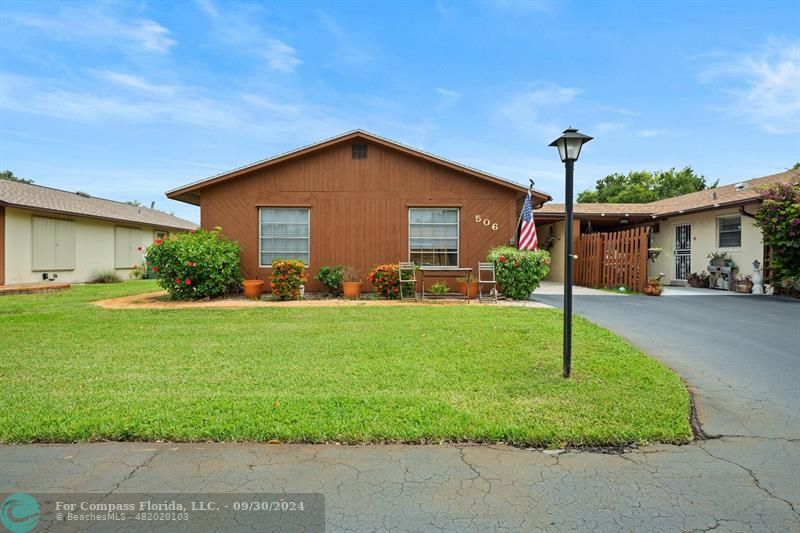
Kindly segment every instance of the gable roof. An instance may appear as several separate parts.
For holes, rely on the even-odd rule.
[[[187,230],[194,229],[198,226],[191,222],[157,210],[116,201],[85,196],[76,193],[43,186],[0,179],[0,205],[54,213],[143,225],[172,230]]]
[[[790,170],[784,172],[674,197],[647,203],[574,203],[574,215],[586,217],[612,215],[635,216],[647,216],[653,218],[660,218],[684,213],[742,205],[759,200],[761,188],[777,183],[784,183],[800,179],[800,170]],[[555,218],[564,217],[565,204],[548,203],[536,211],[537,215],[542,215],[546,218]]]
[[[521,193],[526,193],[528,188],[520,184],[429,153],[408,146],[379,136],[363,130],[358,129],[269,158],[173,189],[166,192],[166,197],[199,206],[199,189],[238,177],[249,172],[266,168],[288,160],[320,150],[345,141],[356,139],[364,139],[418,158],[426,160],[517,191]],[[544,201],[552,200],[551,196],[544,192],[534,189],[533,193]]]

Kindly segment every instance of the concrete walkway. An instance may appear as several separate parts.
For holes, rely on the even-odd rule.
[[[800,531],[800,425],[798,421],[799,304],[772,299],[737,297],[650,298],[642,296],[616,296],[599,290],[576,294],[576,311],[620,332],[679,371],[698,395],[702,427],[719,436],[684,446],[651,446],[634,450],[547,452],[498,446],[382,446],[106,443],[75,445],[0,446],[0,491],[40,492],[284,492],[322,492],[326,498],[326,522],[328,531],[731,531]],[[559,305],[558,288],[553,286],[536,294],[545,303]]]

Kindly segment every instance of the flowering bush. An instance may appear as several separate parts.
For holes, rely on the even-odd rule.
[[[374,267],[369,273],[368,278],[373,285],[380,296],[389,299],[396,299],[400,297],[399,268],[398,264],[385,264]],[[415,289],[411,283],[405,283],[403,286],[404,296],[413,296]]]
[[[490,250],[487,256],[487,261],[495,263],[496,279],[503,294],[509,298],[521,300],[527,299],[534,290],[539,287],[539,282],[549,273],[550,257],[548,252],[543,250],[533,251],[522,250],[509,246],[500,246]]]
[[[219,227],[212,231],[199,229],[192,232],[178,234],[166,240],[157,239],[145,250],[146,263],[160,286],[169,292],[172,298],[182,300],[219,297],[236,291],[240,288],[242,277],[239,264],[240,260],[238,243],[223,237]]]
[[[793,182],[776,184],[764,190],[761,195],[762,205],[760,209],[756,214],[756,225],[762,230],[764,243],[772,247],[772,255],[770,266],[774,273],[774,281],[780,284],[785,280],[794,279],[800,279],[800,178],[795,178]]]
[[[306,281],[304,274],[305,265],[303,261],[297,260],[291,260],[275,259],[272,263],[272,278],[271,282],[273,298],[277,300],[298,300],[302,297],[300,289]]]

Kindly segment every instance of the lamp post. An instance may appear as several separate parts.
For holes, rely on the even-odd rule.
[[[565,193],[565,266],[564,289],[564,317],[563,340],[563,378],[569,378],[571,373],[572,323],[572,267],[573,255],[572,251],[573,231],[573,185],[574,163],[578,159],[583,144],[591,141],[592,137],[579,133],[577,129],[570,128],[565,130],[561,136],[552,142],[549,146],[557,147],[562,161],[565,165],[566,176]]]

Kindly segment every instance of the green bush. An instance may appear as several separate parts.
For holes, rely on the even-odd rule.
[[[190,232],[177,234],[164,241],[157,239],[145,252],[147,263],[160,286],[169,292],[173,299],[183,300],[219,297],[239,290],[242,282],[242,275],[240,269],[240,248],[238,243],[222,236],[221,227],[211,231],[200,229]]]
[[[275,259],[272,263],[272,290],[273,298],[277,300],[299,300],[301,296],[300,288],[306,281],[304,274],[305,265],[303,261],[297,260],[291,260]]]
[[[370,272],[367,279],[372,283],[376,291],[381,297],[389,299],[395,299],[400,298],[399,264],[385,264],[374,267]],[[403,296],[413,297],[416,290],[412,283],[403,283]]]
[[[774,184],[761,192],[762,206],[756,214],[756,225],[762,230],[764,243],[772,248],[770,267],[774,276],[773,282],[785,289],[791,289],[794,284],[800,280],[800,179],[796,178],[791,182]]]
[[[322,284],[324,294],[337,295],[341,293],[341,286],[344,279],[344,266],[340,265],[335,266],[322,266],[314,277],[314,279]]]
[[[503,294],[507,297],[519,300],[527,299],[534,290],[538,288],[540,281],[549,273],[550,257],[549,253],[543,250],[533,251],[522,250],[509,246],[500,246],[490,250],[486,260],[495,264],[496,279]]]
[[[110,270],[105,270],[94,273],[90,279],[90,283],[104,284],[115,283],[121,283],[122,279],[116,271],[112,269],[108,269]]]

